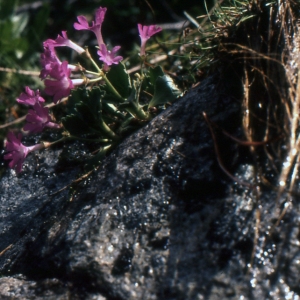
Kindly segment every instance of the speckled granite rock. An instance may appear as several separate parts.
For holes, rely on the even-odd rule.
[[[52,149],[30,156],[22,174],[16,177],[13,171],[7,171],[0,183],[0,275],[0,299],[99,299],[103,300],[152,299],[186,300],[191,299],[295,299],[300,292],[299,207],[288,210],[280,225],[268,235],[279,214],[271,191],[264,190],[258,204],[253,190],[234,182],[223,173],[218,164],[211,135],[202,115],[203,111],[223,128],[235,134],[239,132],[237,127],[240,121],[239,104],[224,93],[218,78],[214,77],[206,80],[143,128],[130,136],[112,152],[104,164],[88,179],[71,191],[67,188],[57,192],[75,179],[79,169],[75,166],[60,166],[58,159],[61,149]],[[217,134],[217,141],[226,167],[240,180],[251,181],[253,168],[246,152],[222,134]],[[258,232],[256,228],[258,210],[261,214]]]

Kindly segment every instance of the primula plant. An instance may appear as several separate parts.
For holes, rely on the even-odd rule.
[[[61,131],[61,138],[53,142],[42,141],[35,145],[28,147],[22,144],[22,137],[20,133],[16,136],[10,131],[7,137],[5,160],[9,160],[9,167],[15,169],[17,173],[21,172],[23,163],[28,153],[49,147],[54,144],[70,139],[76,139],[95,143],[99,146],[97,151],[92,156],[88,164],[90,170],[98,165],[105,156],[108,150],[118,144],[127,133],[150,120],[169,103],[173,101],[181,94],[169,76],[164,73],[161,67],[147,67],[146,42],[152,36],[162,30],[155,25],[145,26],[138,24],[138,29],[141,40],[140,54],[141,67],[139,73],[134,74],[133,79],[129,77],[124,64],[122,62],[123,58],[117,54],[121,47],[117,46],[111,48],[106,45],[102,36],[101,29],[107,9],[101,7],[96,11],[95,19],[90,26],[85,16],[78,16],[74,26],[75,30],[88,30],[93,32],[97,39],[97,60],[90,55],[88,48],[83,48],[68,38],[66,31],[62,31],[55,40],[49,39],[43,43],[44,52],[41,54],[40,61],[42,67],[39,78],[44,81],[45,88],[43,95],[51,97],[55,106],[68,100],[67,108],[61,120],[55,120],[39,90],[33,91],[27,86],[17,99],[18,103],[30,107],[28,112],[23,130],[30,134],[39,133],[48,128]],[[88,70],[79,63],[71,64],[67,61],[61,61],[56,52],[56,47],[69,47],[91,62],[94,70]]]

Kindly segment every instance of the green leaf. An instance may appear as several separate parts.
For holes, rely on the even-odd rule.
[[[12,35],[15,37],[19,37],[26,27],[28,23],[29,19],[29,14],[27,13],[23,13],[18,15],[13,16],[12,20],[13,22],[13,26]]]
[[[1,54],[6,55],[9,53],[13,54],[17,58],[21,58],[23,55],[28,49],[29,45],[28,41],[24,38],[21,38],[14,30],[15,25],[11,20],[7,20],[0,23],[0,35],[1,37],[0,42]]]
[[[102,110],[101,103],[103,96],[105,92],[96,87],[89,91],[83,89],[79,89],[73,92],[69,100],[68,106],[69,113],[66,117],[62,119],[63,124],[68,131],[73,135],[77,136],[83,134],[92,134],[97,133],[100,135],[102,120]]]
[[[89,106],[94,115],[97,115],[98,113],[101,109],[101,100],[106,92],[102,91],[101,91],[99,87],[95,87],[90,90],[88,90],[84,88],[79,88],[73,91],[72,92],[70,97],[69,98],[67,108],[68,106],[68,113],[71,114],[75,114],[77,110],[76,108],[78,104],[83,103],[84,103]]]
[[[181,93],[181,92],[175,85],[173,81],[169,76],[165,75],[163,76],[159,76],[156,81],[155,84],[155,89],[153,97],[148,106],[148,108],[149,108],[165,104],[168,102],[173,102]]]
[[[1,21],[0,27],[1,41],[0,39],[1,44],[8,44],[12,39],[13,23],[12,24],[11,20]]]
[[[18,0],[14,0],[6,1],[2,0],[1,2],[0,0],[0,20],[7,19],[5,18],[11,17],[11,16],[13,13],[17,4]]]
[[[111,69],[110,70],[107,74],[108,79],[117,91],[123,98],[127,98],[130,92],[131,84],[129,75],[126,70],[126,68],[124,64],[120,62],[118,65],[112,65]]]
[[[99,87],[95,87],[86,93],[86,98],[84,99],[84,103],[88,108],[90,112],[91,113],[89,118],[92,119],[89,121],[98,121],[101,117],[102,103],[102,99],[105,93],[105,91],[101,91]],[[78,107],[78,105],[76,105],[76,110]],[[88,116],[85,117],[88,118]]]
[[[101,117],[101,112],[93,111],[88,105],[88,104],[82,102],[78,104],[77,103],[76,108],[77,114],[80,116],[84,123],[88,124],[89,126],[93,128],[97,127],[97,122]]]
[[[140,104],[139,103],[140,88],[141,83],[140,80],[133,80],[133,84],[132,87],[131,92],[127,100],[124,104],[133,102],[136,105]],[[120,107],[122,105],[121,103]]]
[[[136,129],[136,126],[132,125],[132,123],[133,123],[135,119],[136,121],[135,117],[131,116],[127,118],[121,125],[118,130],[118,134],[119,133],[124,136],[124,134],[130,133],[132,130]]]
[[[71,95],[68,100],[67,104],[67,108],[68,114],[76,114],[76,104],[80,103],[80,102],[85,100],[88,96],[87,91],[86,89],[79,88],[75,90],[73,90],[71,91]]]
[[[159,76],[162,77],[165,75],[161,67],[159,66],[154,67],[156,68],[150,68],[149,71],[149,77],[150,81],[153,86],[155,85],[156,81]]]
[[[116,106],[110,103],[108,103],[104,100],[102,104],[103,106],[103,111],[104,111],[106,115],[110,115],[115,117],[120,120],[123,120],[125,117]]]
[[[143,120],[148,119],[148,115],[139,104],[139,99],[141,87],[142,82],[138,79],[132,81],[132,88],[131,93],[126,102],[120,104],[119,107],[121,110],[125,110],[131,114],[133,116],[141,120]]]
[[[90,132],[90,129],[88,125],[84,122],[83,121],[80,116],[71,114],[72,115],[67,115],[66,117],[62,118],[62,122],[65,128],[71,135],[78,136],[82,134],[85,134]]]
[[[146,71],[145,76],[142,83],[142,90],[147,92],[149,94],[153,95],[154,93],[154,89],[156,81],[159,76],[161,76],[161,77],[165,75],[162,68],[159,66],[154,67],[156,68],[148,68],[147,73]]]

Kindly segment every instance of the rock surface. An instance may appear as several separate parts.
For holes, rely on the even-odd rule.
[[[239,104],[225,94],[218,78],[214,77],[206,80],[154,119],[146,126],[130,136],[110,154],[103,165],[88,178],[70,189],[65,187],[78,177],[79,168],[75,165],[62,165],[58,158],[62,150],[52,149],[29,156],[23,172],[18,176],[11,170],[7,171],[0,183],[0,299],[97,299],[101,300],[158,299],[182,300],[195,299],[299,299],[300,292],[299,207],[295,204],[289,208],[278,226],[274,226],[282,209],[276,205],[276,194],[262,188],[260,198],[245,182],[251,183],[255,171],[247,153],[222,134],[216,134],[216,141],[223,161],[227,168],[239,182],[233,181],[221,170],[214,147],[214,141],[202,114],[204,110],[211,120],[234,135],[239,135],[240,114]],[[72,149],[72,145],[65,145],[65,151]]]

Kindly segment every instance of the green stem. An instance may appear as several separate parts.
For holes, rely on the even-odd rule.
[[[140,73],[141,73],[141,77],[144,78],[144,70],[145,62],[144,64],[145,60],[144,58],[141,62]]]
[[[108,143],[112,142],[112,140],[108,139],[91,139],[79,137],[75,137],[71,136],[69,137],[75,139],[80,140],[93,142]]]
[[[86,73],[94,75],[99,76],[99,73],[87,70],[85,70]]]
[[[145,113],[143,109],[139,106],[133,105],[129,108],[126,108],[127,111],[135,117],[140,120],[148,120],[149,118],[149,114]]]
[[[96,82],[102,80],[103,78],[104,77],[98,77],[100,78],[88,79],[88,83],[92,82]],[[99,76],[99,74],[97,75]]]
[[[74,137],[68,136],[66,137],[64,137],[56,141],[52,142],[41,142],[44,144],[44,148],[47,148],[52,146],[58,143],[65,141],[69,139],[75,139]]]
[[[141,81],[139,77],[136,81],[133,81],[134,86],[136,90],[136,93],[132,95],[133,97],[130,102],[131,106],[129,106],[126,110],[130,113],[135,117],[141,120],[146,120],[149,118],[149,114],[145,113],[145,112],[139,104],[139,102],[138,100],[140,96],[140,94],[142,83],[142,79]],[[141,78],[143,78],[143,75],[141,75]]]
[[[112,142],[112,140],[106,139],[93,139],[83,138],[75,136],[73,136],[69,135],[62,138],[53,142],[47,142],[45,141],[41,143],[44,145],[44,148],[48,148],[54,145],[67,140],[81,140],[95,142],[101,142],[105,143]],[[109,135],[112,132],[115,138],[114,138],[116,141],[117,137],[112,131],[111,131],[107,125],[103,122],[105,124],[104,127],[106,126],[105,130],[107,133],[107,128],[108,128],[110,132]]]
[[[105,151],[109,150],[109,147],[110,149],[112,145],[107,145],[109,146],[106,146],[102,148],[104,152]]]
[[[95,80],[91,80],[88,82],[91,82],[103,79],[105,80],[107,86],[112,93],[118,98],[120,102],[124,102],[125,101],[115,88],[113,86],[105,75],[104,73],[99,67],[93,59],[90,54],[88,50],[88,48],[86,48],[85,51],[86,56],[88,57],[95,67],[99,73],[95,75],[101,76]],[[92,72],[91,74],[93,74]]]
[[[102,71],[93,59],[90,54],[88,50],[88,48],[86,48],[85,51],[85,53],[87,57],[92,63],[95,67],[99,73],[99,74],[103,72]]]
[[[119,138],[109,127],[101,118],[100,123],[101,124],[99,124],[101,128],[104,132],[105,133],[113,140],[115,141],[119,139]]]
[[[123,98],[114,87],[110,82],[108,78],[107,78],[105,74],[103,74],[103,78],[106,83],[107,86],[112,93],[118,98],[121,103],[125,102],[125,100]]]

